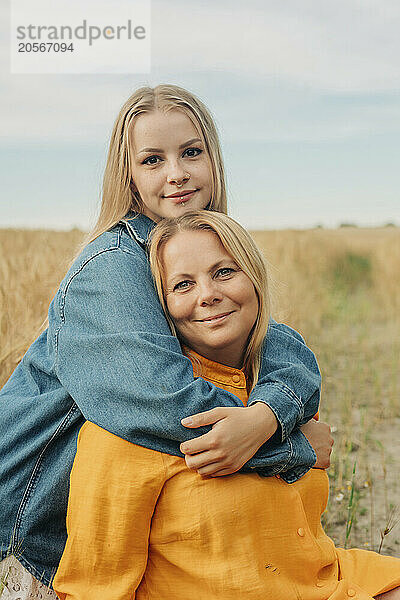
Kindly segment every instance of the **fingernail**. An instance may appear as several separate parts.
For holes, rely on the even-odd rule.
[[[189,425],[193,424],[193,420],[189,417],[188,417],[186,418],[185,418],[181,420],[181,424],[185,425]]]

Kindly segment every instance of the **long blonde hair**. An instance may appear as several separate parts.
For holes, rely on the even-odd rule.
[[[85,241],[86,244],[93,240],[119,222],[131,209],[137,212],[143,212],[143,205],[139,195],[134,189],[131,168],[130,138],[132,126],[136,118],[143,113],[150,113],[157,110],[168,112],[172,110],[179,110],[188,116],[202,141],[210,159],[210,165],[212,176],[212,196],[207,209],[227,213],[227,203],[224,167],[218,135],[212,116],[206,107],[195,95],[184,89],[174,85],[161,84],[155,87],[144,87],[137,89],[123,105],[116,119],[111,136],[107,161],[104,174],[102,200],[100,212],[97,222]]]
[[[251,390],[257,381],[260,366],[262,346],[267,330],[270,313],[270,304],[267,269],[261,253],[252,239],[245,229],[231,218],[224,214],[202,210],[190,212],[176,219],[164,219],[152,231],[150,246],[150,264],[157,292],[162,306],[173,333],[177,335],[176,329],[166,304],[164,285],[165,277],[164,266],[161,258],[163,246],[179,232],[205,230],[213,232],[219,239],[223,247],[232,257],[239,267],[249,278],[253,284],[258,298],[258,315],[248,340],[243,361],[244,369],[248,382],[248,386]]]

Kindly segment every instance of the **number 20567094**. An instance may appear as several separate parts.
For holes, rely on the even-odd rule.
[[[39,43],[35,42],[34,43],[28,42],[22,42],[18,44],[18,52],[68,52],[66,51],[73,52],[74,50],[72,42],[68,44],[64,42],[60,43],[46,42]]]

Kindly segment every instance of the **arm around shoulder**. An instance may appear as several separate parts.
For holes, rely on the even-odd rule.
[[[146,255],[138,245],[130,251],[113,246],[100,250],[71,270],[57,297],[57,303],[53,309],[58,312],[57,325],[52,333],[56,356],[56,373],[62,384],[76,402],[86,419],[129,441],[174,454],[180,455],[178,444],[194,435],[179,423],[182,417],[219,406],[241,406],[240,400],[228,392],[219,389],[200,378],[194,380],[191,362],[182,355],[178,340],[171,333],[156,295]]]

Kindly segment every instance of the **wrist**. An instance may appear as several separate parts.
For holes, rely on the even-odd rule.
[[[277,430],[279,424],[275,415],[271,408],[268,405],[261,401],[257,401],[248,408],[252,411],[256,418],[259,424],[261,429],[264,433],[264,441],[268,440]]]

